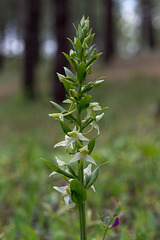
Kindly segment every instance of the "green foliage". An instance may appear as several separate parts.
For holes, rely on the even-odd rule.
[[[86,110],[89,106],[91,100],[91,96],[85,96],[84,99],[83,97],[81,101],[78,105],[78,112],[81,113],[81,111]]]
[[[85,184],[86,184],[85,187],[87,189],[91,187],[93,185],[97,178],[99,173],[99,166],[89,175]]]
[[[76,180],[72,180],[70,184],[71,195],[72,201],[76,203],[78,206],[81,203],[85,202],[87,197],[87,193],[80,181]]]

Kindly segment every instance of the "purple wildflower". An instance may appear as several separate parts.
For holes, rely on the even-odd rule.
[[[109,226],[109,228],[114,228],[119,225],[119,218],[116,218],[114,224]]]

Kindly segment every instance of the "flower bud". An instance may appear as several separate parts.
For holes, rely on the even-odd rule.
[[[100,86],[103,81],[104,83],[104,80],[98,80],[94,82],[93,87],[97,88],[98,87]]]

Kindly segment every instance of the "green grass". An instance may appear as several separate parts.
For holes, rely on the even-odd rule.
[[[101,134],[96,144],[97,148],[91,156],[99,163],[109,160],[109,163],[101,168],[99,177],[95,185],[96,193],[90,190],[88,196],[88,210],[87,217],[88,231],[91,239],[99,240],[102,233],[102,226],[97,224],[99,221],[99,214],[112,210],[117,202],[121,204],[120,224],[114,232],[108,236],[108,239],[117,240],[158,240],[160,237],[160,190],[159,186],[160,178],[160,140],[159,136],[160,132],[160,125],[155,123],[154,112],[154,108],[159,98],[160,80],[148,78],[140,74],[134,74],[129,81],[122,82],[118,81],[107,81],[97,90],[92,92],[93,96],[93,101],[99,101],[101,106],[107,106],[110,108],[105,110],[105,115],[100,124]],[[44,77],[39,81],[42,87],[44,78],[45,89],[41,98],[33,102],[27,102],[21,97],[19,93],[12,94],[1,99],[0,124],[0,225],[0,239],[13,240],[18,239],[22,240],[43,239],[73,240],[78,239],[78,224],[75,211],[67,212],[63,203],[60,198],[59,194],[52,189],[53,185],[57,185],[64,181],[62,178],[57,176],[49,178],[50,170],[39,158],[43,157],[54,161],[55,154],[65,161],[64,151],[59,148],[55,151],[53,147],[56,142],[63,140],[63,134],[60,129],[58,122],[48,117],[48,113],[51,113],[55,111],[49,103],[49,99],[46,89],[47,85]],[[1,74],[3,79],[2,84],[5,89],[11,89],[18,81],[19,76],[17,72],[5,71]],[[13,81],[10,80],[12,76]]]

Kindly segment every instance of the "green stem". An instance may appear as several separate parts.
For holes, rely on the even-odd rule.
[[[80,203],[78,207],[79,215],[79,224],[80,236],[80,240],[87,240],[87,235],[86,224],[86,220],[85,207],[85,203],[81,203],[81,205]]]
[[[80,236],[80,240],[87,240],[87,234],[86,221],[86,217],[85,202],[84,203],[80,203],[78,206],[79,220],[79,226]],[[83,163],[82,165],[78,171],[78,175],[79,179],[83,186],[84,182],[84,178],[83,167]],[[77,107],[77,121],[79,125],[80,131],[81,133],[81,113],[78,112],[78,105]],[[81,85],[79,82],[78,89],[78,94],[81,95]],[[80,146],[77,146],[77,151],[79,147]],[[80,165],[80,160],[79,163]],[[81,100],[81,97],[80,98]]]
[[[87,240],[87,235],[86,222],[86,218],[85,203],[82,203],[78,205],[79,217],[79,226],[80,236],[80,240]],[[79,179],[81,182],[83,186],[84,177],[83,170],[83,163],[81,167],[79,170]]]
[[[105,240],[105,235],[106,237],[107,230],[105,230],[102,240]]]

